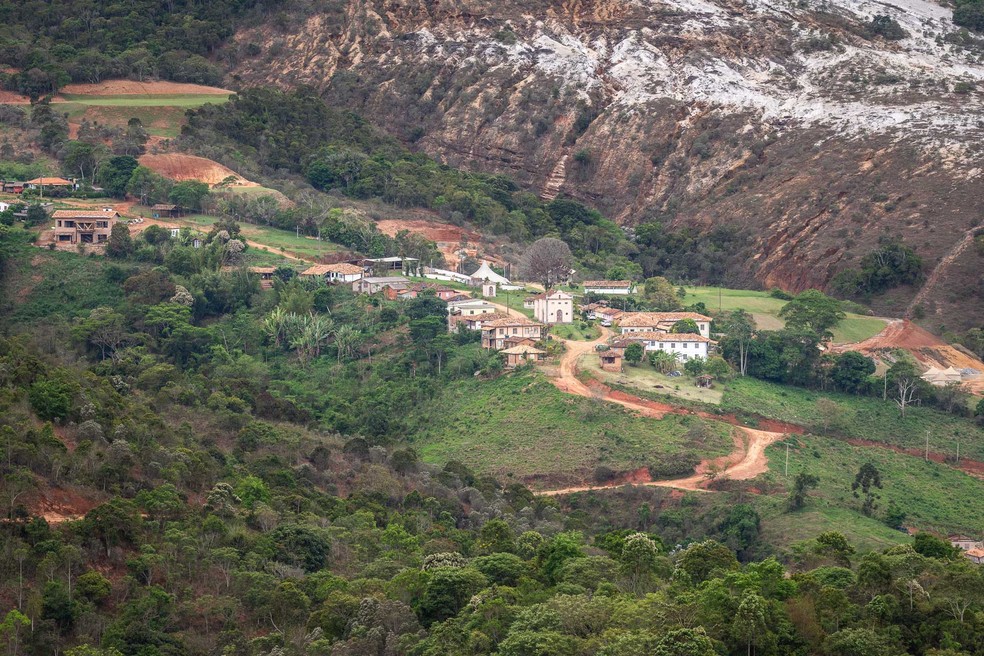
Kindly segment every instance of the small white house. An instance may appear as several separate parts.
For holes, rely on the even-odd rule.
[[[661,351],[675,354],[684,361],[695,358],[707,359],[710,345],[715,343],[708,338],[697,334],[676,334],[661,332],[635,332],[623,335],[624,339],[641,343],[647,352],[656,351]]]
[[[482,299],[467,299],[465,300],[448,302],[448,311],[450,315],[456,315],[466,317],[495,313],[499,311],[498,307],[489,303]]]
[[[545,324],[558,324],[571,323],[573,319],[573,295],[559,290],[554,290],[534,297],[533,303],[534,317],[539,321]]]
[[[630,295],[634,290],[634,284],[628,280],[614,281],[604,280],[584,281],[583,288],[585,293],[591,293],[607,295]]]

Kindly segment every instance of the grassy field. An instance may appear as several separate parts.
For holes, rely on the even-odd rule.
[[[483,473],[563,484],[574,484],[590,479],[592,471],[601,464],[619,472],[652,465],[663,467],[682,461],[682,473],[688,473],[699,459],[727,454],[732,449],[731,426],[707,421],[710,436],[703,445],[689,443],[685,435],[695,418],[675,416],[660,420],[643,418],[617,406],[583,398],[564,395],[538,373],[518,373],[489,381],[466,381],[448,389],[436,407],[428,408],[427,417],[418,417],[419,429],[413,445],[425,461],[439,464],[455,458]]]
[[[596,326],[587,322],[578,319],[570,324],[559,324],[550,326],[550,334],[557,337],[577,341],[589,341],[598,338],[601,334],[600,329]]]
[[[766,291],[738,290],[714,287],[689,287],[683,303],[687,305],[702,301],[710,311],[743,309],[753,315],[760,329],[772,330],[781,329],[784,323],[777,315],[786,301],[771,297]],[[858,342],[873,336],[885,328],[885,322],[878,318],[848,313],[846,318],[833,330],[835,342],[840,343]]]
[[[861,449],[831,438],[803,436],[791,440],[788,480],[784,477],[785,445],[777,444],[769,447],[770,471],[759,479],[768,485],[783,484],[788,487],[797,473],[805,471],[820,478],[820,485],[812,494],[819,498],[817,505],[820,509],[831,508],[857,515],[840,517],[849,524],[865,518],[860,512],[862,500],[853,495],[851,485],[860,467],[869,462],[877,468],[881,475],[883,487],[875,491],[879,497],[873,517],[881,522],[891,500],[907,514],[906,524],[925,530],[933,530],[944,533],[958,531],[976,534],[984,523],[984,507],[980,503],[984,489],[984,482],[945,465],[884,449],[873,448]],[[815,535],[822,527],[802,527],[804,536]],[[866,522],[857,532],[862,533],[871,529]],[[784,530],[796,532],[796,528],[790,524]]]
[[[69,122],[80,123],[84,120],[114,127],[125,128],[130,118],[138,118],[150,135],[173,139],[178,136],[185,119],[185,113],[188,109],[197,105],[141,104],[133,105],[121,102],[116,104],[99,104],[87,102],[73,101],[54,104],[57,111],[68,116]],[[221,96],[212,97],[217,102],[225,101]],[[206,95],[198,98],[207,99]]]
[[[700,388],[695,386],[693,378],[689,376],[671,377],[661,374],[645,361],[636,366],[624,364],[622,373],[605,371],[601,369],[599,357],[593,353],[580,358],[579,369],[604,382],[643,396],[665,395],[680,399],[715,405],[720,405],[724,395],[724,389],[718,384],[713,388]]]
[[[817,406],[818,399],[827,398],[836,403],[838,408],[829,432],[852,438],[870,440],[905,448],[924,449],[927,430],[930,435],[930,451],[955,455],[957,441],[959,437],[961,456],[984,461],[984,432],[970,420],[927,408],[913,407],[907,410],[907,416],[903,421],[894,402],[875,398],[808,390],[778,385],[746,377],[729,382],[721,406],[728,411],[752,413],[820,430],[825,419]]]
[[[316,259],[325,254],[338,252],[343,250],[343,246],[327,241],[321,241],[276,228],[245,223],[240,223],[242,233],[248,240],[268,247],[278,251],[282,250],[287,253],[293,253],[304,258]],[[167,220],[176,224],[207,230],[217,221],[218,217],[196,214]]]
[[[73,103],[94,106],[150,107],[165,106],[182,107],[186,108],[197,107],[207,104],[221,104],[226,102],[230,96],[215,94],[147,94],[95,95],[75,94],[62,94],[61,97],[65,99],[66,103],[55,102],[61,104]]]
[[[774,546],[783,554],[795,543],[813,539],[822,532],[833,531],[842,533],[859,552],[878,551],[899,544],[911,542],[911,537],[900,531],[891,528],[877,519],[864,516],[860,512],[834,505],[814,491],[818,498],[812,498],[806,507],[796,512],[787,512],[785,496],[759,496],[754,499],[754,505],[762,517],[761,536],[763,541]]]

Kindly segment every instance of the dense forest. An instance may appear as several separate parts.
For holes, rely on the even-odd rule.
[[[223,69],[208,59],[234,32],[237,25],[280,5],[282,0],[212,0],[205,2],[174,0],[164,3],[147,0],[120,3],[68,0],[45,1],[27,0],[4,0],[0,6],[0,62],[17,70],[2,75],[3,86],[34,98],[53,93],[70,82],[94,82],[114,78],[153,79],[158,77],[174,81],[219,85],[224,75]]]

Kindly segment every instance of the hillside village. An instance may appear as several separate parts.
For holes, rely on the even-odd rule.
[[[734,5],[719,0],[585,3],[282,2],[263,0],[101,3],[0,3],[0,444],[0,652],[23,656],[976,656],[984,649],[984,280],[984,232],[977,213],[984,1],[876,3],[865,0]]]

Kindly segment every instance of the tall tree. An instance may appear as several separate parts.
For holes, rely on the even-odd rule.
[[[538,240],[529,247],[523,255],[521,265],[524,276],[529,279],[539,281],[548,289],[569,277],[573,260],[569,246],[560,239],[546,237]]]
[[[779,313],[780,318],[784,319],[788,328],[797,329],[807,329],[828,340],[832,338],[831,328],[837,325],[845,316],[839,301],[824,294],[818,290],[812,289],[801,292],[782,307]]]

